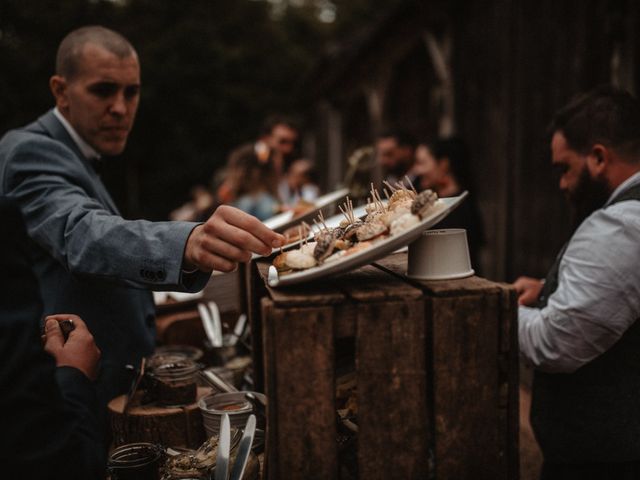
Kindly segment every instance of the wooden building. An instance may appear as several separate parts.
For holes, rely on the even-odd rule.
[[[497,0],[490,2],[448,2],[440,0],[407,1],[369,31],[346,40],[341,49],[323,59],[307,88],[314,108],[305,145],[322,165],[328,165],[323,181],[328,187],[337,184],[345,174],[347,156],[357,147],[372,143],[376,133],[388,126],[402,127],[419,137],[457,133],[470,144],[475,180],[475,195],[483,215],[488,239],[481,258],[483,274],[492,279],[511,281],[521,274],[543,276],[570,232],[568,211],[552,174],[546,128],[553,112],[575,94],[609,81],[635,92],[637,81],[637,27],[640,14],[638,5],[630,0],[563,1]]]

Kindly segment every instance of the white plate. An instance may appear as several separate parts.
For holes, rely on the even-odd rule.
[[[357,253],[346,256],[329,263],[327,263],[305,270],[280,276],[274,266],[270,266],[268,274],[268,284],[272,287],[280,287],[302,283],[354,269],[370,263],[382,258],[419,238],[423,231],[427,230],[443,219],[461,203],[469,192],[465,191],[459,196],[440,199],[443,204],[440,209],[435,209],[433,213],[423,219],[417,224],[398,235],[391,236],[374,244],[370,247]]]
[[[299,222],[315,216],[319,210],[331,204],[345,196],[349,193],[349,189],[344,188],[333,192],[329,193],[318,198],[314,201],[314,207],[304,214],[294,217],[294,212],[290,211],[284,212],[268,219],[263,222],[270,229],[280,232]]]

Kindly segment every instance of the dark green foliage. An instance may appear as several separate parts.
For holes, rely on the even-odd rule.
[[[306,106],[299,103],[301,83],[329,40],[346,33],[381,14],[379,6],[395,3],[376,1],[334,1],[341,13],[331,25],[318,22],[316,2],[309,1],[306,5],[286,8],[280,16],[274,16],[269,2],[252,0],[200,0],[178,1],[138,0],[68,0],[48,1],[0,0],[0,133],[30,121],[53,105],[47,82],[53,72],[56,47],[63,36],[72,29],[86,24],[101,24],[123,33],[138,50],[142,67],[142,97],[136,125],[123,156],[109,161],[104,174],[105,180],[125,215],[159,219],[188,198],[188,188],[197,183],[208,185],[213,172],[223,165],[230,149],[239,144],[254,139],[265,116],[274,111],[304,115]]]

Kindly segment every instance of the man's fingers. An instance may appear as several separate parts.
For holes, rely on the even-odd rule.
[[[259,219],[232,207],[224,206],[219,208],[220,214],[227,223],[247,232],[269,247],[274,248],[284,245],[284,237],[268,228]]]
[[[251,252],[243,248],[240,248],[227,242],[222,239],[214,237],[206,237],[203,241],[202,248],[211,254],[219,256],[235,263],[245,263],[251,260]]]
[[[45,351],[53,354],[60,349],[63,348],[64,343],[64,339],[63,334],[58,321],[52,318],[48,317],[45,324],[45,333],[46,337],[44,347]]]
[[[208,242],[216,238],[226,243],[244,251],[257,253],[263,255],[267,255],[271,253],[272,247],[262,241],[258,238],[254,236],[249,232],[230,224],[210,226],[210,230],[205,227],[205,231],[209,234]],[[208,241],[206,239],[203,244]],[[215,251],[211,253],[219,253]]]
[[[218,255],[206,252],[199,258],[199,266],[202,270],[211,271],[231,272],[236,270],[237,266],[237,262],[233,262],[229,260]]]

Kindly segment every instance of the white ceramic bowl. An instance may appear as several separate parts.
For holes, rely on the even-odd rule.
[[[471,276],[475,273],[471,266],[466,233],[465,229],[443,229],[439,230],[426,230],[421,237],[409,245],[408,262],[408,270],[407,275],[411,278],[422,280],[447,280],[458,279]]]

